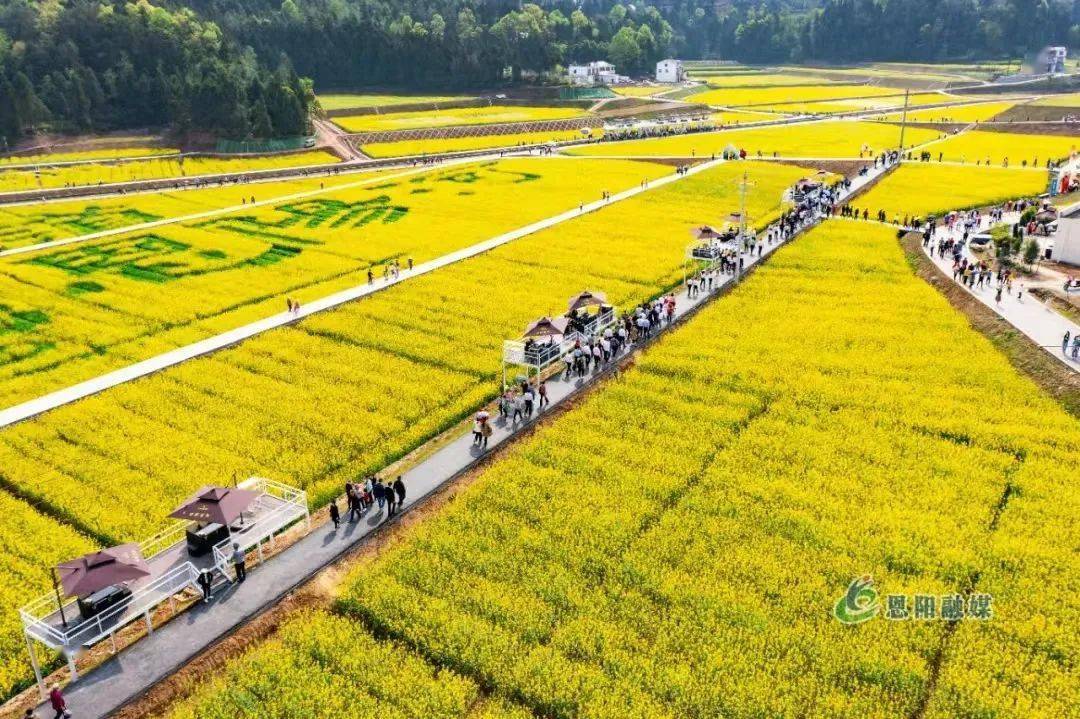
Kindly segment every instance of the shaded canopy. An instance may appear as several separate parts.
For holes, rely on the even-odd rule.
[[[564,317],[554,319],[547,317],[543,317],[529,324],[522,336],[526,338],[533,337],[547,337],[564,335],[568,323],[568,319]]]
[[[568,313],[573,313],[580,309],[592,306],[601,306],[606,304],[606,295],[601,292],[592,292],[587,290],[569,299]]]
[[[697,239],[702,240],[713,239],[719,237],[721,233],[709,225],[701,225],[703,226],[693,228],[690,233]]]
[[[64,591],[68,596],[84,596],[110,586],[150,575],[151,570],[143,558],[139,546],[135,543],[129,543],[90,553],[73,560],[59,564],[57,568]]]
[[[192,520],[201,523],[214,523],[229,525],[259,497],[259,493],[243,489],[206,486],[197,491],[194,495],[168,516],[176,518]]]

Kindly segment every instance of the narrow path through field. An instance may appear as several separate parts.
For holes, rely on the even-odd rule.
[[[377,531],[387,520],[384,512],[373,508],[355,523],[345,522],[336,531],[327,523],[250,572],[244,584],[230,584],[219,590],[210,604],[198,604],[70,685],[64,692],[70,709],[79,718],[100,719],[136,698],[242,624],[256,616]],[[495,419],[487,452],[473,446],[472,434],[452,430],[454,439],[402,475],[408,494],[402,512],[415,508],[440,487],[477,465],[489,452],[519,436],[538,419],[611,374],[619,362],[661,336],[737,283],[732,275],[720,275],[721,281],[713,291],[691,299],[683,289],[676,296],[675,320],[662,327],[650,340],[626,348],[616,359],[582,377],[555,376],[546,383],[551,406],[527,421],[512,422],[504,418]],[[782,244],[765,245],[762,258],[744,255],[748,271],[769,258]],[[850,192],[859,191],[885,173],[882,169],[854,180]]]
[[[1046,351],[1074,371],[1080,371],[1080,358],[1071,357],[1071,346],[1068,355],[1062,350],[1062,340],[1066,332],[1074,338],[1080,330],[1080,326],[1026,292],[1025,284],[1031,284],[1022,278],[1013,281],[1012,292],[1003,292],[1000,302],[996,300],[996,288],[993,284],[973,289],[959,283],[956,284],[995,312]],[[923,246],[923,251],[946,276],[952,277],[952,254],[941,257],[936,256],[937,239],[933,238],[929,246]],[[939,231],[959,241],[962,233],[940,227]],[[1080,201],[1061,209],[1061,216],[1080,208]],[[963,254],[970,259],[978,260],[966,246]],[[1006,217],[1006,223],[1016,222],[1018,218],[1015,213]],[[1017,292],[1023,288],[1022,297],[1017,297]]]
[[[283,312],[159,355],[0,411],[0,428],[12,424],[190,359],[210,353],[275,328],[290,324],[310,315],[327,310],[477,255],[499,246],[590,212],[597,211],[640,194],[681,180],[720,164],[722,159],[690,167],[685,175],[673,173],[636,187],[611,195],[610,199],[591,202],[437,258],[417,265],[412,271],[403,271],[398,278],[365,283],[306,304],[297,312]]]

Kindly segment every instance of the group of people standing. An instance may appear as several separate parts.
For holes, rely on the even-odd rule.
[[[375,504],[381,510],[386,505],[388,518],[393,516],[402,506],[406,497],[406,487],[400,475],[392,483],[383,481],[376,476],[367,477],[361,482],[346,482],[344,486],[349,521],[354,522],[364,516]],[[336,499],[330,503],[328,510],[336,531],[342,520]]]

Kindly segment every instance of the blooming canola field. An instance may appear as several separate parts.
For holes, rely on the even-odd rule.
[[[836,157],[857,158],[865,154],[865,147],[878,153],[894,147],[899,141],[899,128],[881,123],[833,121],[786,126],[779,126],[678,135],[656,139],[604,142],[567,148],[566,152],[577,155],[661,157],[665,156],[698,157],[720,156],[728,146],[746,150],[750,157],[756,157],[759,151],[765,156],[820,158]],[[909,127],[904,139],[910,145],[930,141],[941,136],[940,132]]]
[[[912,274],[891,228],[834,220],[785,248],[748,281],[636,359],[632,369],[498,457],[452,502],[375,557],[354,567],[332,608],[295,619],[275,638],[231,662],[218,677],[176,707],[170,717],[330,716],[337,708],[306,687],[335,687],[357,666],[357,700],[406,716],[469,717],[477,686],[506,711],[553,717],[959,717],[1062,717],[1080,702],[1075,676],[1080,615],[1072,579],[1079,569],[1071,520],[1080,508],[1074,480],[1060,470],[1080,460],[1080,424],[1017,371],[930,286]],[[871,613],[854,626],[832,616],[852,580],[869,576],[875,589]],[[386,663],[393,656],[405,669],[393,695],[378,693],[360,668]],[[932,621],[914,618],[927,596],[936,600]]]
[[[585,116],[585,110],[575,107],[492,106],[458,108],[436,111],[420,111],[335,117],[333,122],[349,132],[392,131],[410,129],[484,124],[556,120]]]
[[[284,310],[286,295],[303,302],[364,283],[369,266],[382,278],[381,267],[390,260],[423,262],[575,207],[581,202],[597,199],[603,190],[618,191],[670,172],[670,168],[623,161],[590,163],[590,173],[579,174],[580,162],[559,158],[480,163],[389,177],[346,189],[327,188],[327,193],[232,213],[0,258],[0,406],[8,406]],[[153,195],[132,201],[132,207],[146,207]],[[249,185],[244,189],[254,195],[263,188]],[[39,212],[52,213],[50,204]]]
[[[851,203],[861,208],[867,208],[873,216],[877,210],[885,210],[888,218],[920,217],[925,218],[932,213],[941,216],[944,212],[972,208],[981,208],[1018,198],[1034,198],[1046,191],[1047,179],[1046,173],[1035,170],[916,162],[905,162],[902,166],[884,178],[866,193]]]
[[[62,187],[70,185],[91,185],[207,175],[329,164],[339,162],[339,157],[327,151],[311,150],[299,152],[259,156],[203,157],[182,157],[178,155],[164,154],[152,158],[110,162],[98,161],[73,164],[43,165],[27,169],[0,169],[0,192],[13,192]]]
[[[454,421],[490,394],[503,342],[537,316],[561,312],[567,297],[587,287],[604,291],[617,306],[651,296],[681,280],[687,227],[723,220],[722,212],[737,208],[739,165],[723,166],[562,224],[281,329],[264,333],[232,348],[172,368],[0,430],[0,462],[8,484],[77,516],[89,532],[120,538],[138,536],[157,527],[173,502],[211,476],[230,477],[235,473],[283,478],[306,486],[318,501],[339,489],[343,477],[380,468]],[[758,182],[748,200],[748,212],[756,223],[775,218],[782,191],[807,172],[798,166],[752,165]],[[115,500],[129,507],[120,517],[107,509]],[[131,441],[140,435],[160,441]]]
[[[737,176],[748,166],[759,181],[748,197],[748,215],[759,226],[775,217],[782,191],[808,172],[803,167],[727,164],[573,220],[284,328],[265,333],[227,350],[188,362],[0,430],[0,474],[5,488],[27,498],[62,523],[47,522],[26,504],[0,493],[34,528],[32,538],[51,548],[39,553],[32,544],[0,555],[0,586],[13,588],[0,599],[12,607],[48,589],[47,565],[56,556],[70,558],[87,546],[143,538],[159,528],[176,503],[205,482],[254,475],[273,477],[308,488],[316,506],[335,494],[346,479],[378,470],[449,427],[492,396],[503,343],[539,315],[562,312],[567,298],[586,287],[602,290],[620,307],[654,295],[681,280],[687,227],[720,220],[738,204]],[[0,645],[13,648],[5,686],[26,679],[12,613],[5,613]],[[0,528],[0,544],[17,544],[23,523]],[[1,338],[34,321],[32,314],[4,323]],[[539,173],[582,164],[555,161],[541,165]],[[636,164],[635,179],[649,168]],[[524,197],[506,201],[522,208]],[[605,173],[590,162],[590,172]]]

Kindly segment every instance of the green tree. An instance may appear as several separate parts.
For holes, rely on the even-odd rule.
[[[617,32],[609,43],[607,56],[609,61],[621,72],[632,72],[638,69],[642,54],[640,49],[635,31],[628,26],[624,26]]]

